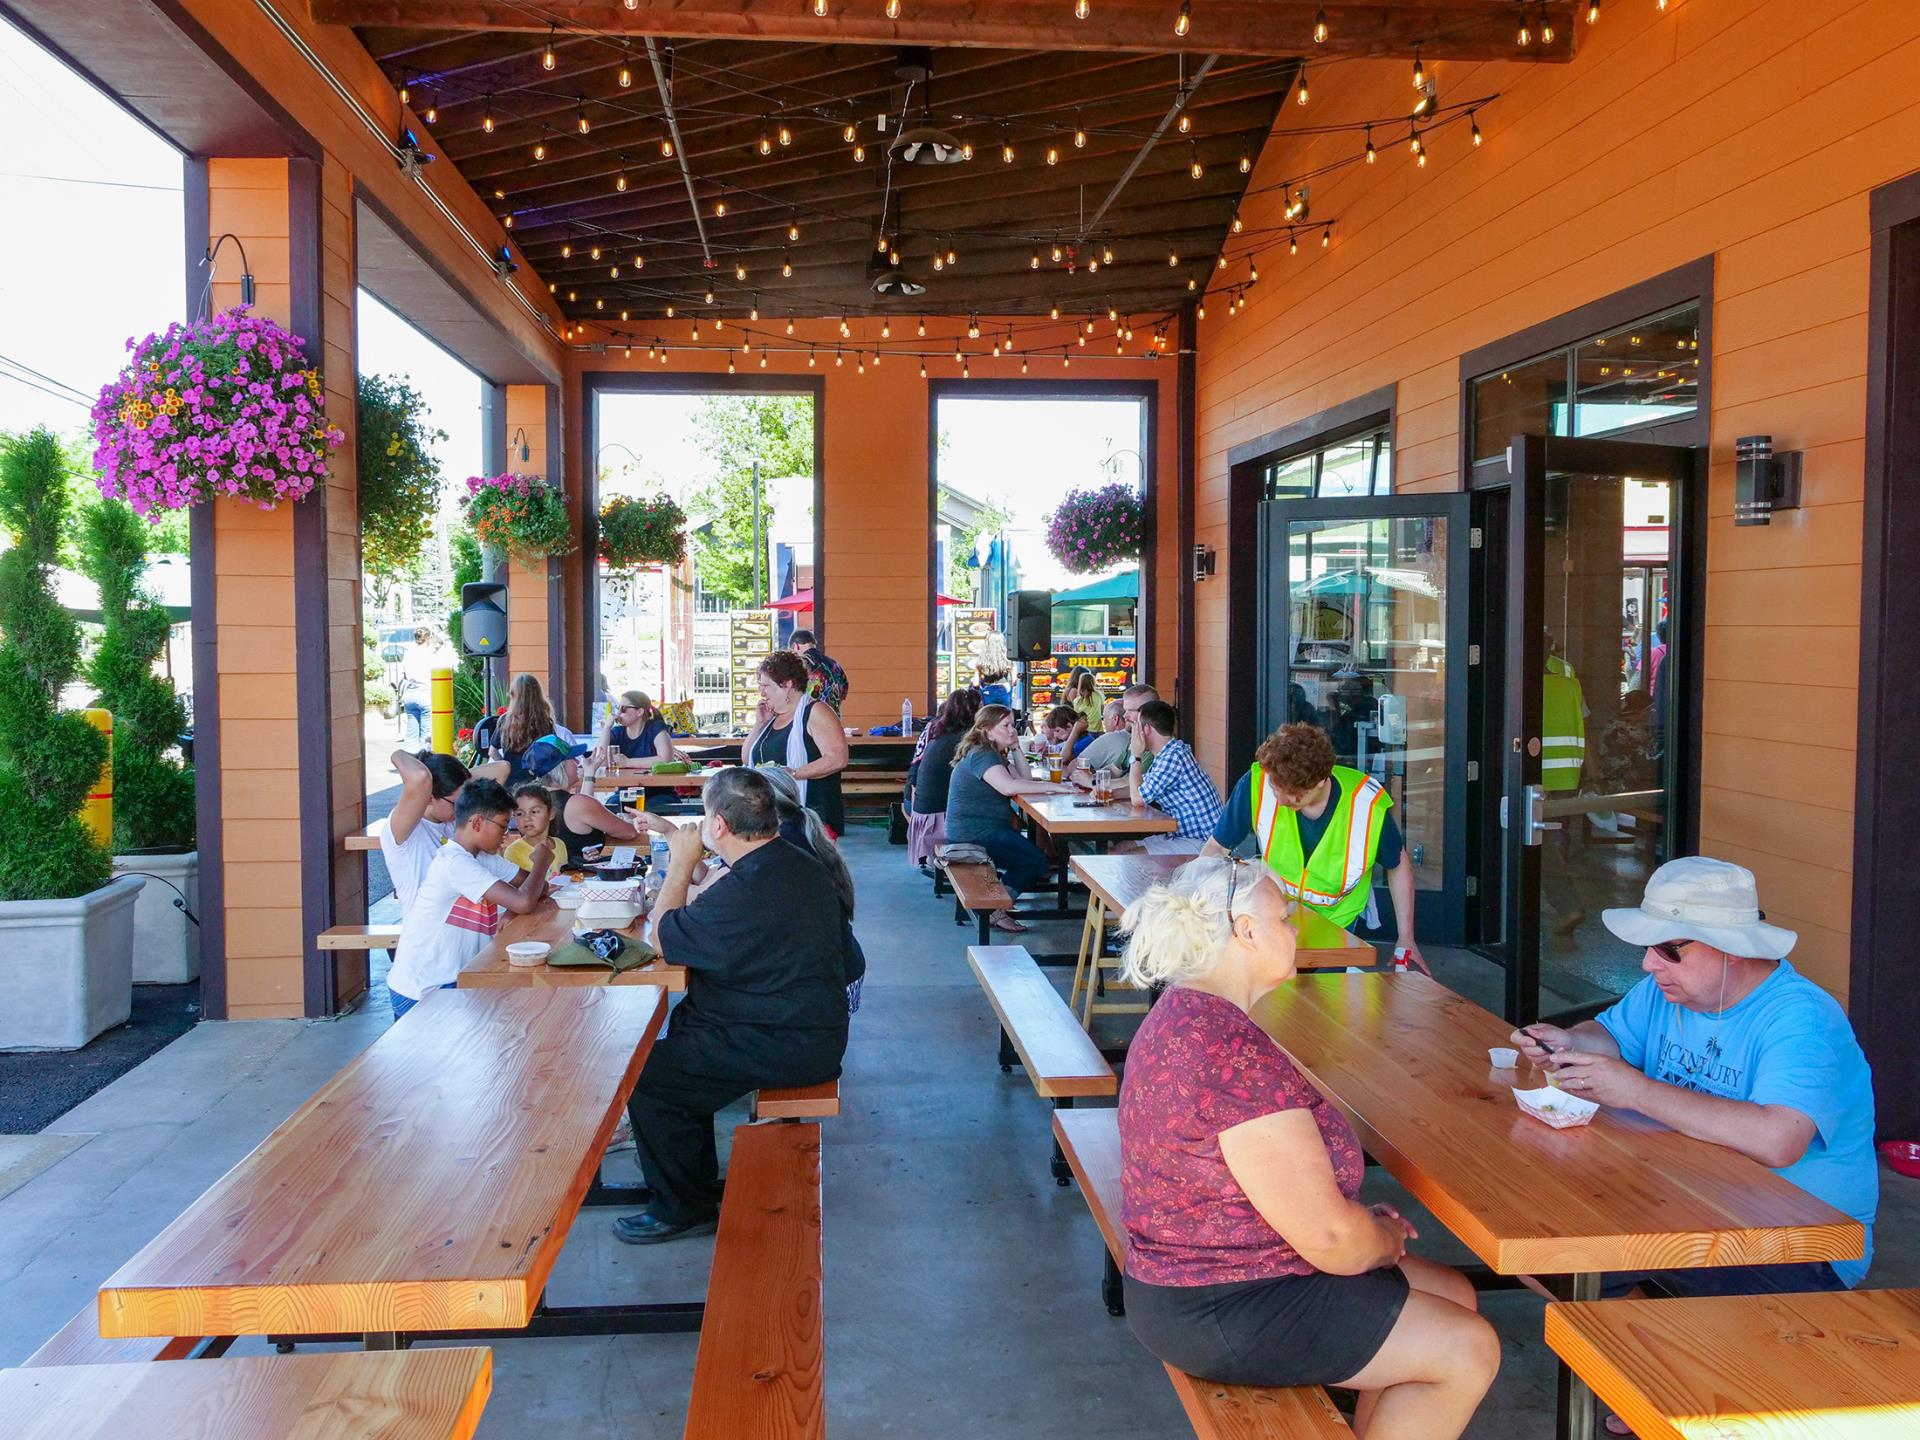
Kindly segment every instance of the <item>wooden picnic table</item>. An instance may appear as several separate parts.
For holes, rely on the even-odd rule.
[[[1521,1113],[1508,1092],[1545,1083],[1524,1062],[1518,1071],[1493,1071],[1486,1049],[1509,1044],[1512,1025],[1418,972],[1300,975],[1256,1004],[1251,1016],[1353,1123],[1368,1151],[1496,1274],[1561,1278],[1569,1300],[1595,1300],[1603,1272],[1849,1259],[1865,1253],[1862,1225],[1732,1149],[1688,1138],[1631,1112],[1603,1109],[1588,1126],[1557,1131]],[[1562,1437],[1591,1435],[1592,1407],[1584,1384],[1562,1367]]]
[[[193,1437],[197,1440],[354,1440],[376,1434],[383,1440],[470,1440],[491,1391],[491,1351],[476,1346],[379,1353],[345,1352],[278,1357],[230,1358],[179,1363],[132,1363],[0,1370],[0,1407],[12,1440],[125,1440],[129,1436]]]
[[[364,1334],[370,1348],[393,1346],[397,1334],[458,1334],[491,1327],[542,1333],[534,1319],[563,1314],[542,1304],[543,1289],[666,1011],[660,986],[555,986],[434,991],[350,1063],[106,1282],[98,1295],[101,1336]],[[614,1334],[633,1328],[632,1307],[594,1307]]]
[[[707,767],[695,771],[659,774],[650,769],[612,766],[596,785],[624,789],[636,787],[670,789],[684,787],[701,789],[710,779],[724,771],[725,766]]]
[[[1068,1005],[1077,1008],[1086,1027],[1095,1013],[1143,1013],[1147,1007],[1142,1000],[1119,1002],[1098,1000],[1095,993],[1113,983],[1111,976],[1101,977],[1101,970],[1117,971],[1119,960],[1103,960],[1107,929],[1142,895],[1196,857],[1188,855],[1156,855],[1131,853],[1072,857],[1069,868],[1088,890],[1089,902]],[[1373,946],[1309,909],[1296,906],[1292,919],[1297,939],[1297,965],[1302,969],[1372,965],[1378,957]]]
[[[1090,840],[1102,854],[1114,840],[1138,839],[1175,832],[1179,823],[1171,816],[1153,806],[1136,806],[1125,800],[1095,806],[1087,793],[1022,795],[1015,798],[1015,806],[1032,827],[1052,836],[1056,859],[1058,910],[1063,919],[1071,913],[1069,864],[1074,840]]]
[[[1549,1304],[1545,1319],[1546,1341],[1643,1440],[1864,1440],[1920,1434],[1920,1289]]]
[[[686,969],[659,961],[620,972],[596,966],[512,966],[505,947],[521,941],[543,941],[557,950],[572,940],[574,912],[560,907],[550,897],[526,915],[510,916],[492,942],[457,977],[458,988],[489,988],[534,986],[653,985],[674,993],[685,991]],[[629,939],[640,939],[646,921],[644,916],[619,933]]]

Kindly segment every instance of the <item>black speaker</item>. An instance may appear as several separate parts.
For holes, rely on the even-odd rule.
[[[1041,661],[1051,657],[1051,616],[1052,592],[1047,590],[1019,590],[1013,596],[1014,642],[1012,658],[1019,661]]]
[[[507,587],[503,582],[482,582],[464,583],[461,592],[461,638],[463,655],[475,657],[498,657],[506,655],[508,638]]]

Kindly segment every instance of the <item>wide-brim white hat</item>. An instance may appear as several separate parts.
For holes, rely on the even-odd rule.
[[[1740,865],[1705,857],[1686,857],[1663,864],[1649,877],[1641,904],[1636,908],[1606,909],[1601,916],[1607,929],[1626,943],[1643,948],[1683,940],[1701,941],[1733,956],[1779,960],[1788,955],[1798,940],[1796,932],[1767,923],[1758,905],[1756,878]]]

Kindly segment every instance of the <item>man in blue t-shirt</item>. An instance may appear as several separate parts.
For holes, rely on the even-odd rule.
[[[1852,1288],[1864,1277],[1871,1259],[1878,1189],[1871,1071],[1839,1004],[1786,960],[1796,933],[1764,922],[1752,873],[1727,862],[1692,856],[1656,869],[1639,908],[1603,911],[1606,928],[1630,945],[1645,946],[1644,977],[1618,1004],[1569,1030],[1541,1023],[1526,1027],[1512,1037],[1533,1062],[1553,1068],[1563,1089],[1602,1104],[1637,1111],[1688,1136],[1729,1147],[1757,1161],[1866,1227],[1862,1259],[1667,1271],[1654,1276],[1610,1276],[1604,1294],[1619,1294],[1648,1278],[1681,1295],[1777,1293]]]

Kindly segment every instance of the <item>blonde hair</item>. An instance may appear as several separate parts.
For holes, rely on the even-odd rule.
[[[1006,678],[1011,670],[1011,663],[1004,635],[994,632],[978,641],[974,648],[974,665],[976,676],[983,681],[994,681]]]
[[[554,732],[555,719],[538,679],[530,673],[522,672],[512,680],[507,711],[499,730],[499,743],[504,750],[518,753],[537,740]]]
[[[1160,986],[1203,978],[1215,968],[1232,935],[1232,916],[1250,913],[1256,887],[1268,879],[1264,864],[1217,857],[1198,857],[1174,872],[1166,881],[1155,885],[1126,909],[1121,926],[1129,935],[1121,972],[1124,979],[1137,987]],[[1235,882],[1235,867],[1243,867]]]

